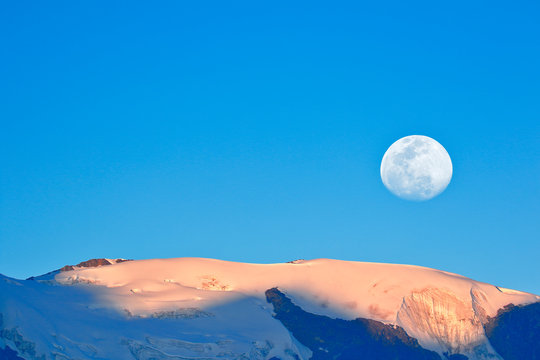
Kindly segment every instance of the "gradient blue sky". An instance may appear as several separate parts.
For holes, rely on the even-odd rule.
[[[380,2],[366,6],[353,2],[255,2],[158,2],[35,2],[5,2],[0,13],[0,273],[21,278],[96,257],[152,258],[196,256],[248,262],[281,262],[299,258],[328,258],[423,265],[457,273],[505,287],[540,293],[540,5],[535,1]],[[445,193],[422,204],[400,200],[384,189],[378,170],[384,152],[397,138],[418,133],[437,139],[453,159],[454,177]]]

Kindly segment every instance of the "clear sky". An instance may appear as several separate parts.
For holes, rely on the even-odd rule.
[[[129,258],[207,257],[246,262],[282,262],[300,258],[323,258],[413,264],[443,269],[497,285],[540,294],[540,10],[538,1],[377,2],[368,6],[352,2],[191,2],[31,2],[3,2],[0,18],[0,273],[22,279],[94,257]],[[396,140],[410,134],[428,135],[443,144],[453,160],[454,176],[447,190],[435,199],[423,203],[407,202],[392,195],[382,184],[378,168],[385,150]]]

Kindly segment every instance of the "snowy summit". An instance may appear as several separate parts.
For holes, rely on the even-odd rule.
[[[500,334],[504,314],[509,311],[532,311],[538,317],[539,296],[483,283],[455,274],[418,266],[342,261],[325,259],[303,260],[280,264],[250,264],[198,258],[179,258],[132,261],[104,259],[79,266],[66,267],[47,276],[20,280],[0,277],[0,357],[19,359],[315,359],[335,358],[349,359],[357,348],[374,352],[376,358],[417,359],[506,359],[495,335]]]

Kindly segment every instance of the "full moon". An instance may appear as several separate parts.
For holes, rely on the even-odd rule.
[[[430,137],[419,135],[410,135],[402,138],[393,143],[384,154],[380,170],[382,180],[386,188],[395,195],[406,200],[421,201],[428,200],[438,195],[446,189],[452,177],[453,168],[450,156],[442,145]]]

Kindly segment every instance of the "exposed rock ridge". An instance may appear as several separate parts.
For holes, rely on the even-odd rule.
[[[133,260],[124,259],[120,258],[116,259],[110,259],[101,258],[97,259],[91,259],[80,263],[76,265],[66,265],[61,268],[47,273],[42,275],[36,276],[31,276],[25,280],[33,280],[51,284],[55,284],[54,279],[56,275],[62,272],[71,271],[80,269],[98,267],[103,266],[110,265]]]
[[[71,271],[76,269],[77,268],[86,268],[102,266],[110,265],[127,261],[131,261],[131,260],[119,258],[120,259],[110,259],[101,258],[97,259],[92,259],[85,261],[82,262],[76,265],[66,265],[58,270],[63,271]]]

